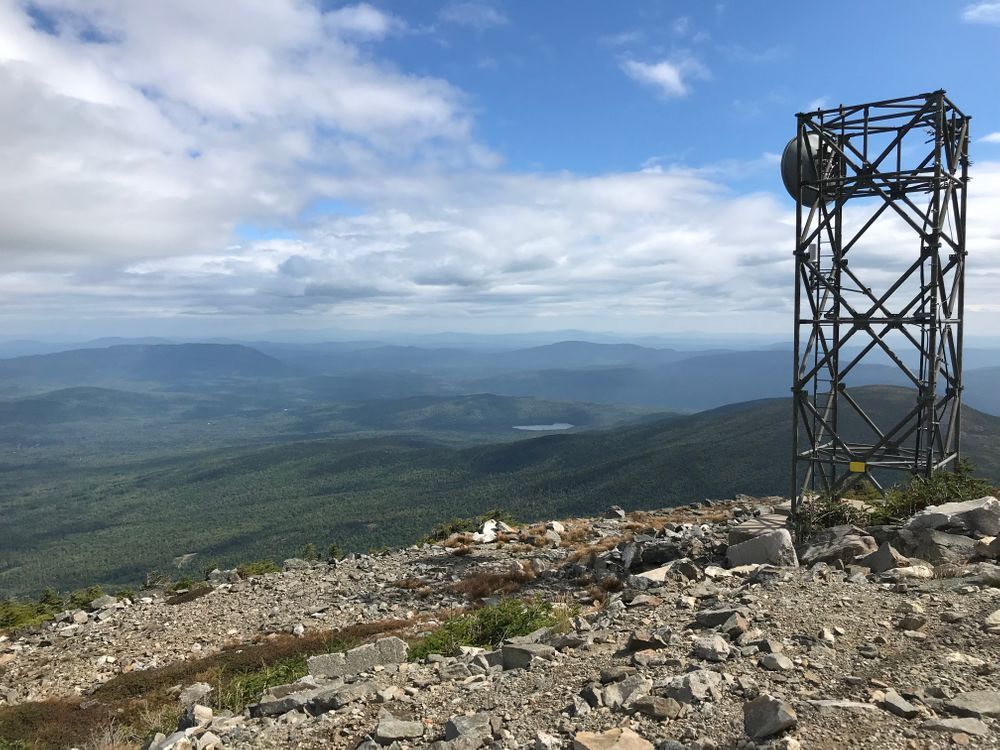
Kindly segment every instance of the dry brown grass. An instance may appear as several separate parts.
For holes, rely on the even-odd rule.
[[[577,548],[567,556],[567,562],[577,562],[608,551],[614,548],[620,543],[630,537],[617,535],[607,537],[595,543],[581,546]]]
[[[597,584],[594,584],[587,588],[584,593],[592,600],[596,602],[603,603],[607,600],[607,592]]]
[[[473,554],[473,548],[468,545],[462,545],[453,551],[452,555],[459,556],[467,556]]]
[[[410,576],[396,581],[392,584],[398,588],[406,590],[417,590],[426,586],[425,582],[419,578]]]
[[[307,632],[304,636],[278,635],[254,643],[231,647],[200,659],[179,662],[159,668],[121,674],[100,686],[84,701],[80,699],[43,701],[0,707],[0,739],[15,748],[22,746],[38,750],[79,746],[113,740],[128,733],[132,747],[176,706],[176,696],[171,689],[175,685],[203,681],[215,684],[229,676],[248,673],[285,660],[352,646],[378,635],[401,631],[419,624],[417,620],[387,620],[356,624],[337,630]],[[128,717],[129,724],[119,723],[119,717]],[[113,743],[99,747],[114,748]]]
[[[473,534],[469,532],[455,532],[442,543],[442,546],[449,548],[467,546],[473,544]]]
[[[607,575],[596,583],[604,592],[616,592],[620,591],[624,588],[624,584],[622,580],[616,576],[612,575]]]
[[[523,563],[521,570],[516,572],[483,572],[474,574],[452,585],[452,590],[456,593],[463,594],[474,600],[486,598],[495,594],[511,594],[521,589],[524,584],[532,580],[536,576]]]

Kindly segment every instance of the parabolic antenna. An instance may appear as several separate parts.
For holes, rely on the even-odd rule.
[[[797,146],[797,138],[792,138],[785,148],[781,160],[780,168],[782,180],[789,194],[797,201],[801,200],[802,204],[810,207],[816,204],[818,196],[818,191],[816,187],[818,174],[816,162],[819,156],[820,142],[819,136],[815,134],[807,134],[800,150]],[[801,150],[801,159],[798,157]],[[800,197],[800,184],[802,188]]]

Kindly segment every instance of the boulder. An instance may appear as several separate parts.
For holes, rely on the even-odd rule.
[[[474,738],[484,741],[492,740],[494,733],[493,719],[488,712],[480,712],[476,714],[452,716],[445,725],[445,740],[452,740],[462,737]]]
[[[959,716],[976,718],[991,717],[1000,717],[1000,692],[989,690],[977,690],[959,694],[945,703],[945,707],[949,712]]]
[[[798,565],[798,561],[790,532],[785,528],[779,528],[758,535],[750,539],[737,544],[730,545],[726,552],[727,560],[732,567],[754,564],[770,564],[780,566],[794,567]]]
[[[621,727],[601,732],[592,732],[580,731],[574,737],[573,746],[574,750],[653,750],[654,745],[629,728]]]
[[[777,513],[772,513],[749,519],[729,529],[728,540],[729,545],[737,545],[752,539],[763,534],[786,528],[788,521],[788,516]]]
[[[676,700],[681,703],[686,704],[717,698],[722,682],[722,675],[718,672],[710,670],[697,670],[675,677],[667,681],[662,688],[663,695]]]
[[[535,660],[550,660],[554,658],[556,653],[555,649],[548,645],[533,643],[524,643],[522,644],[504,644],[501,649],[502,657],[502,665],[504,670],[529,668]]]
[[[744,732],[752,739],[765,739],[795,726],[797,722],[797,716],[793,707],[778,698],[764,694],[744,704]]]
[[[731,652],[731,648],[724,638],[717,634],[701,636],[695,641],[693,649],[695,656],[699,658],[714,662],[721,662],[726,660],[729,656]]]
[[[635,712],[661,721],[676,719],[683,707],[673,698],[648,695],[644,695],[631,702],[631,709]]]
[[[1000,532],[1000,500],[992,496],[986,496],[978,499],[961,502],[953,502],[929,507],[917,513],[903,527],[910,530],[929,529],[950,529],[965,533],[974,533],[989,536],[997,536]]]
[[[477,543],[491,543],[497,540],[497,520],[491,519],[484,522],[479,532],[475,532],[472,536],[473,541]]]
[[[976,541],[969,537],[926,528],[912,529],[902,528],[897,538],[897,546],[906,556],[919,558],[933,565],[965,563],[975,555]]]
[[[951,719],[934,719],[928,720],[920,724],[920,728],[925,730],[949,732],[954,733],[962,733],[982,737],[989,736],[989,728],[981,720],[973,718],[955,718]]]
[[[212,686],[206,683],[200,682],[196,682],[186,687],[180,692],[179,699],[180,705],[186,708],[195,704],[203,702],[203,699],[213,691]]]
[[[868,568],[875,574],[880,574],[892,569],[909,566],[909,560],[905,557],[901,555],[887,542],[883,542],[877,550],[863,557],[857,558],[854,562],[858,565]]]
[[[310,674],[318,677],[333,678],[357,674],[372,670],[375,666],[401,663],[406,661],[408,650],[406,642],[393,636],[362,645],[342,653],[331,653],[310,657],[307,662]]]
[[[415,739],[423,736],[424,727],[421,721],[401,719],[386,711],[381,711],[374,737],[379,744],[387,745],[400,740]]]
[[[906,700],[895,690],[891,689],[886,691],[882,703],[882,707],[886,710],[902,718],[911,719],[917,717],[920,712],[918,708]]]
[[[607,685],[602,692],[604,705],[612,709],[620,707],[628,708],[636,699],[648,695],[653,686],[653,682],[638,675],[633,675],[623,680]]]
[[[874,539],[863,530],[850,524],[845,524],[824,529],[813,536],[806,544],[799,557],[802,564],[809,566],[820,562],[833,563],[838,561],[846,564],[850,563],[857,557],[867,555],[877,550],[877,546]]]

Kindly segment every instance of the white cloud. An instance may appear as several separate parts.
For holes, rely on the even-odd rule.
[[[347,6],[328,12],[325,16],[325,21],[327,28],[341,34],[353,34],[366,38],[380,39],[389,34],[405,30],[406,25],[400,18],[383,13],[365,2],[357,5]]]
[[[980,2],[965,7],[961,13],[962,20],[967,22],[1000,25],[1000,2]]]
[[[478,0],[471,0],[464,2],[452,2],[443,7],[439,15],[442,20],[451,23],[469,26],[481,31],[493,27],[502,26],[509,23],[509,19],[492,4]]]
[[[983,136],[978,140],[981,142],[995,144],[1000,144],[1000,131]]]
[[[641,83],[655,87],[662,94],[669,97],[678,97],[686,95],[690,90],[690,78],[706,78],[709,72],[702,64],[692,57],[683,56],[654,63],[648,63],[630,59],[623,60],[620,65],[622,69],[628,76]]]

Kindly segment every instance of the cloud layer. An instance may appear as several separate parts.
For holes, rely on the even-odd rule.
[[[784,329],[791,298],[792,208],[783,196],[735,192],[726,183],[755,170],[774,170],[773,157],[703,166],[699,169],[659,168],[592,176],[511,172],[476,136],[473,110],[464,93],[442,79],[402,72],[380,58],[379,42],[411,31],[404,20],[362,3],[324,12],[305,0],[143,3],[109,0],[45,0],[32,6],[0,0],[0,150],[6,168],[0,173],[1,313],[14,336],[18,320],[129,317],[240,316],[259,321],[305,316],[341,323],[346,319],[428,321],[427,327],[557,327],[573,323],[625,329],[642,320],[647,328],[698,328],[723,319],[731,329],[752,328],[769,311]],[[1000,291],[1000,229],[979,207],[1000,200],[1000,165],[979,161],[974,185],[970,298],[986,300]],[[656,62],[623,61],[624,72],[672,97],[690,92],[690,80],[708,74],[692,58],[676,57]],[[490,4],[458,3],[444,8],[441,20],[481,29],[510,23]],[[887,230],[885,248],[908,253],[907,238]]]

